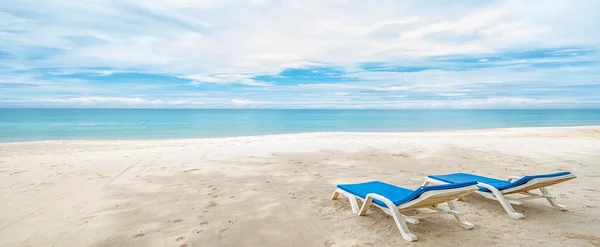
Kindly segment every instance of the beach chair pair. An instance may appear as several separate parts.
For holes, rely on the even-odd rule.
[[[456,200],[472,193],[478,193],[486,198],[498,201],[509,215],[513,218],[524,218],[523,214],[516,212],[510,204],[522,205],[522,201],[534,199],[546,199],[552,207],[564,211],[566,207],[559,204],[546,187],[572,179],[577,177],[569,172],[560,172],[556,173],[519,177],[512,176],[505,180],[464,173],[458,173],[442,175],[432,175],[428,176],[422,186],[415,190],[408,189],[378,181],[355,184],[339,184],[333,194],[332,200],[337,200],[340,194],[348,198],[353,212],[361,216],[365,216],[369,208],[373,205],[381,209],[393,218],[403,238],[409,241],[414,241],[418,238],[408,230],[407,223],[417,224],[421,218],[448,214],[453,215],[461,227],[467,229],[471,229],[475,226],[468,222],[457,205]],[[419,208],[429,208],[432,212],[427,214],[411,215],[404,214],[404,212]],[[506,198],[511,194],[522,194],[521,198]],[[357,198],[363,201],[362,208],[358,206]],[[531,192],[539,188],[541,193]],[[441,205],[447,203],[447,207]]]

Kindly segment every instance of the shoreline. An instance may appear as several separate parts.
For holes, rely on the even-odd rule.
[[[137,139],[67,139],[45,140],[21,141],[12,141],[6,142],[0,141],[0,145],[35,143],[71,142],[126,142],[147,141],[151,142],[170,141],[168,142],[179,141],[212,140],[221,139],[249,138],[270,137],[280,137],[296,135],[302,136],[311,135],[332,135],[330,134],[350,135],[354,134],[359,135],[384,135],[425,134],[447,134],[499,131],[541,130],[565,129],[566,130],[575,128],[578,129],[593,129],[600,128],[600,125],[576,125],[574,126],[538,126],[516,127],[490,128],[458,129],[442,130],[420,131],[407,131],[389,132],[385,131],[379,132],[354,132],[342,131],[336,132],[332,131],[320,132],[302,132],[292,133],[270,134],[248,135],[235,136],[213,137],[174,138]]]

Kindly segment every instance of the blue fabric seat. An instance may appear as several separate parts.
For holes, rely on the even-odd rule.
[[[366,198],[367,194],[372,193],[378,194],[387,198],[397,206],[417,198],[422,194],[428,191],[443,190],[459,188],[470,186],[477,184],[476,182],[470,181],[463,183],[454,183],[442,185],[428,186],[422,186],[415,190],[411,190],[386,183],[378,181],[369,182],[354,184],[341,184],[336,186],[345,191],[362,198]],[[372,202],[382,207],[388,207],[381,201],[374,199]]]
[[[501,191],[506,189],[511,188],[522,185],[528,182],[533,179],[540,178],[544,178],[557,177],[572,174],[569,172],[559,172],[555,173],[525,176],[515,181],[511,182],[504,180],[482,176],[472,174],[464,173],[457,173],[442,175],[429,175],[429,177],[437,180],[452,184],[473,181],[490,185]],[[488,189],[478,186],[480,191],[490,192]]]

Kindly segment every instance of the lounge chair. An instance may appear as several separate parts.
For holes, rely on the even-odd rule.
[[[473,224],[466,221],[456,203],[456,199],[472,193],[478,190],[475,182],[460,183],[434,186],[422,186],[415,190],[406,189],[382,182],[378,181],[355,184],[343,184],[337,185],[337,189],[333,193],[332,200],[337,200],[340,194],[348,197],[353,212],[361,216],[365,216],[370,206],[374,205],[380,208],[386,213],[392,216],[396,224],[404,239],[411,241],[417,240],[416,235],[412,234],[407,227],[406,222],[414,224],[418,223],[420,218],[429,217],[444,214],[452,214],[459,223],[462,228],[469,229],[473,228]],[[400,213],[400,211],[428,207],[436,212],[415,216],[410,216]],[[362,208],[359,210],[356,198],[362,199],[363,203]],[[442,203],[447,203],[449,208],[438,206]]]
[[[443,175],[429,175],[424,184],[424,185],[435,184],[445,184],[462,183],[468,181],[477,181],[479,190],[476,192],[487,198],[499,201],[507,213],[513,218],[524,218],[524,215],[515,211],[511,205],[522,205],[522,201],[541,198],[546,198],[552,207],[563,211],[567,210],[565,206],[559,204],[554,197],[550,193],[546,187],[575,178],[577,177],[569,172],[556,172],[558,173],[536,175],[520,177],[511,176],[506,180],[504,180],[464,173],[458,173]],[[519,198],[505,198],[506,194],[521,194],[526,196]],[[530,192],[535,189],[539,189],[542,194]]]

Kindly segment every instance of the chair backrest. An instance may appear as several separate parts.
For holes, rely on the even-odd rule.
[[[560,173],[547,174],[530,176],[526,176],[510,184],[514,186],[500,191],[504,194],[520,193],[540,188],[546,187],[551,185],[561,183],[575,178],[577,177],[569,172],[558,172]]]
[[[558,177],[571,174],[570,172],[559,172],[555,173],[547,174],[533,175],[529,176],[525,176],[511,183],[511,187],[515,187],[526,183],[530,181],[531,180],[538,178],[547,178]]]
[[[402,201],[409,202],[401,206],[402,209],[425,207],[426,206],[435,205],[462,197],[474,192],[478,190],[478,187],[476,187],[477,182],[466,182],[462,183],[446,184],[441,185],[427,186],[422,186],[417,189]]]

